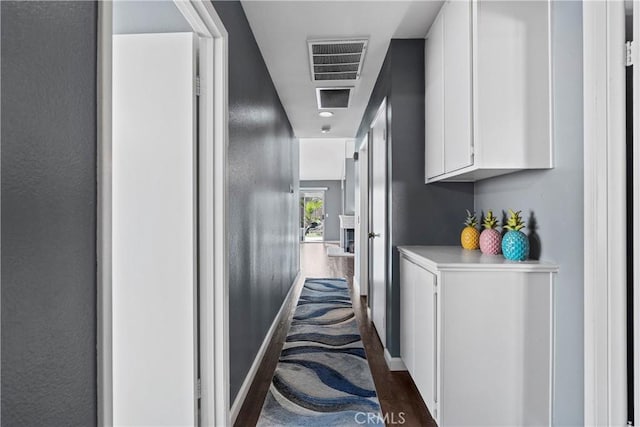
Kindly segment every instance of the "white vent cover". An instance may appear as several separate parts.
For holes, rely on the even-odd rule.
[[[316,92],[318,109],[344,109],[348,108],[353,87],[332,87],[330,88],[316,88]]]
[[[339,80],[356,81],[360,76],[363,62],[368,41],[367,39],[355,39],[351,40],[309,40],[308,45],[311,75],[312,81],[334,81]]]

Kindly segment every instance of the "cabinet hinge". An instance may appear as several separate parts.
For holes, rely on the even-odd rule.
[[[201,397],[201,380],[199,377],[197,380],[197,384],[196,395],[197,399],[200,399]]]
[[[626,41],[625,46],[626,67],[627,66],[632,66],[633,64],[633,59],[634,48],[633,50],[634,45],[633,41]]]
[[[201,81],[200,76],[196,76],[195,83],[195,92],[196,96],[200,96],[201,94]]]

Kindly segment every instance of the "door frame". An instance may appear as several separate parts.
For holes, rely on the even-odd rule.
[[[625,21],[624,2],[583,2],[584,102],[584,419],[585,425],[625,425],[627,420],[626,322],[626,169],[619,166],[626,164],[624,35]],[[637,269],[634,288],[638,289]],[[638,331],[638,314],[634,322]],[[638,396],[636,376],[636,409]],[[638,291],[635,298],[638,303]]]
[[[373,211],[372,204],[372,176],[373,146],[372,137],[373,131],[371,125],[367,134],[367,142],[368,146],[367,157],[367,215],[367,258],[366,266],[367,264],[367,280],[366,284],[367,290],[367,314],[369,319],[372,319],[372,297],[373,299],[372,284],[372,239],[368,236],[371,232],[372,218]]]
[[[358,165],[357,170],[359,183],[358,194],[357,215],[358,235],[355,237],[358,242],[357,251],[358,264],[357,279],[360,296],[369,296],[369,271],[368,273],[369,241],[368,235],[369,229],[369,134],[367,133],[362,142],[358,151]]]
[[[633,229],[633,270],[634,274],[633,281],[633,296],[634,316],[633,320],[634,336],[634,356],[633,360],[634,372],[634,409],[635,425],[640,417],[640,308],[640,264],[640,226],[636,223]],[[633,35],[634,43],[633,60],[634,64],[633,73],[633,134],[640,136],[640,57],[637,50],[640,43],[640,6],[637,2],[633,2]],[[637,139],[633,145],[633,163],[635,167],[633,177],[633,218],[640,218],[640,149]]]
[[[201,407],[200,418],[202,426],[227,425],[229,421],[229,365],[227,235],[227,185],[226,178],[228,135],[228,33],[210,2],[197,0],[173,1],[200,39],[199,54],[199,69],[201,90],[199,104],[199,260]],[[98,426],[113,426],[112,375],[112,221],[112,64],[113,6],[111,1],[98,2],[98,16],[97,117],[98,127],[97,192],[98,196],[97,217],[97,362]]]
[[[322,203],[322,222],[323,220],[322,239],[319,241],[307,241],[305,235],[303,235],[301,243],[326,243],[325,235],[326,213],[326,193],[329,188],[327,187],[304,187],[299,189],[299,194],[303,201],[303,211],[306,204],[306,194],[312,194],[316,193],[321,195]]]

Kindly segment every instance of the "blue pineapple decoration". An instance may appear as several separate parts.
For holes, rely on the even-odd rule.
[[[509,210],[510,215],[504,228],[508,230],[502,240],[502,251],[506,259],[516,261],[523,261],[527,259],[529,254],[529,241],[527,236],[520,230],[526,226],[520,216],[521,211],[516,212]]]

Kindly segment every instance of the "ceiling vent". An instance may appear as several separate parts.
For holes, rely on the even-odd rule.
[[[316,88],[316,92],[318,109],[344,109],[348,108],[351,95],[352,87],[341,87],[337,88]]]
[[[360,76],[363,62],[368,41],[367,39],[356,39],[352,40],[309,40],[308,45],[311,75],[312,81],[334,81],[338,80],[342,81],[346,80],[356,81]]]

